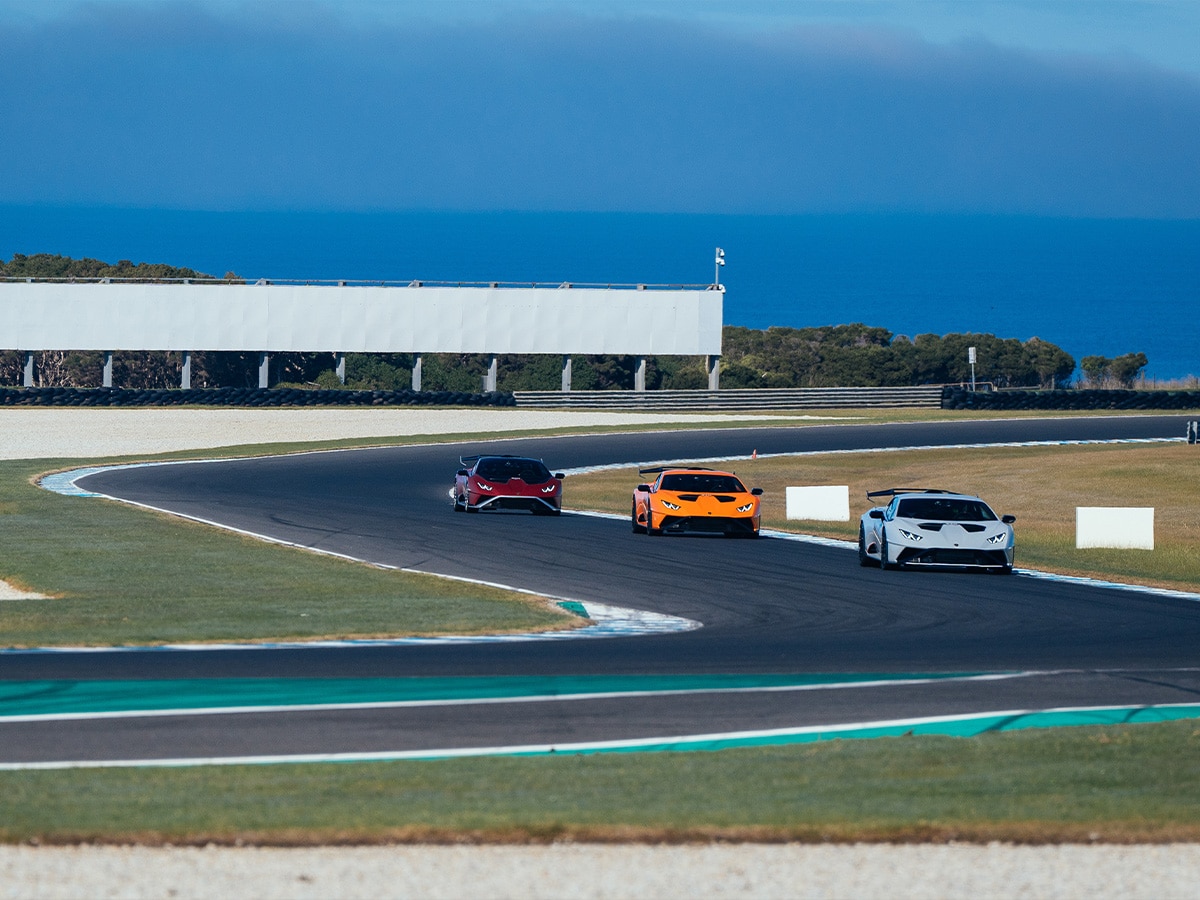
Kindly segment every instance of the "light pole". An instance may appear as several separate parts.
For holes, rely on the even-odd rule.
[[[714,289],[720,289],[720,278],[719,276],[720,268],[725,265],[725,254],[724,250],[718,247],[715,251],[714,272]]]

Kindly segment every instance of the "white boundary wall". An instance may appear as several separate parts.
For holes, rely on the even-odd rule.
[[[0,350],[218,350],[274,352],[410,352],[415,353],[720,355],[723,312],[723,290],[475,287],[393,287],[249,284],[0,283]]]
[[[827,521],[849,521],[849,486],[788,486],[785,491],[786,499],[786,519],[797,519]]]
[[[1154,549],[1154,508],[1126,508],[1076,507],[1076,549],[1091,548]]]

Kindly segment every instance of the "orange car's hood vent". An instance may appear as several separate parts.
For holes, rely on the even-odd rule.
[[[678,494],[678,499],[689,502],[697,502],[700,498],[701,494]],[[722,503],[727,503],[734,502],[737,498],[732,496],[720,495],[707,495]]]
[[[679,494],[678,496],[680,500],[691,502],[696,502],[699,498],[699,494]]]

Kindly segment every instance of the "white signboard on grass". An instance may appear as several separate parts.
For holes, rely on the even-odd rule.
[[[1093,548],[1154,549],[1154,508],[1078,507],[1076,511],[1076,549]]]
[[[849,506],[849,486],[788,486],[786,490],[786,515],[789,520],[794,519],[829,521],[848,521],[850,517]]]

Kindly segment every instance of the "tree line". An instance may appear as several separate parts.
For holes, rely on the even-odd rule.
[[[1076,373],[1076,359],[1054,344],[1035,337],[1025,341],[988,334],[896,335],[886,329],[858,323],[804,328],[774,327],[761,330],[725,325],[719,378],[722,388],[877,386],[965,383],[972,377],[967,348],[976,347],[975,379],[1004,388],[1052,388],[1069,386]],[[115,278],[137,280],[212,279],[193,269],[120,260],[117,264],[48,254],[14,255],[8,263],[0,259],[0,278]],[[113,384],[124,388],[168,388],[178,386],[182,357],[178,352],[115,352]],[[413,354],[347,354],[345,388],[400,391],[411,386]],[[43,386],[99,387],[102,379],[103,353],[54,349],[35,355],[36,381]],[[491,357],[484,354],[426,354],[422,356],[422,387],[428,390],[479,391]],[[197,351],[192,354],[193,387],[250,387],[258,384],[258,354],[226,351]],[[633,389],[638,359],[632,355],[574,356],[571,387],[576,390]],[[561,360],[558,356],[510,355],[498,357],[499,390],[557,390],[561,385]],[[280,353],[272,356],[271,383],[329,388],[343,387],[335,373],[333,353]],[[704,389],[708,383],[704,357],[648,357],[645,380],[648,389]],[[1131,387],[1149,362],[1143,352],[1116,357],[1088,356],[1081,361],[1081,387]],[[0,351],[0,384],[21,384],[24,359],[21,351]],[[242,279],[229,271],[220,280],[239,283]]]

